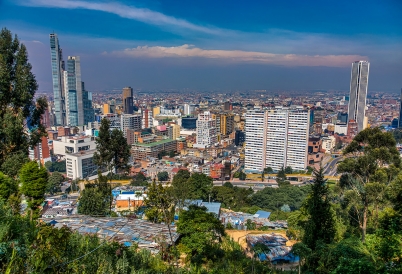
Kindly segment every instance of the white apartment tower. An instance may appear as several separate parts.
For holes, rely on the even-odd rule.
[[[212,117],[212,114],[208,111],[206,111],[198,115],[198,118],[196,126],[197,135],[196,140],[196,144],[194,144],[195,149],[196,148],[205,148],[210,146],[217,142],[217,138],[215,121]]]
[[[289,166],[296,170],[304,170],[307,166],[308,139],[309,133],[309,111],[301,108],[287,108],[277,107],[274,109],[266,109],[268,110],[255,109],[247,112],[245,129],[246,133],[245,164],[246,171],[255,172],[261,172],[264,168],[269,167],[275,170],[279,170],[283,167]]]

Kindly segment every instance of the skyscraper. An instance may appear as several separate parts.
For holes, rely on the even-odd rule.
[[[67,69],[64,73],[65,102],[66,104],[66,125],[73,126],[84,125],[84,116],[83,101],[82,86],[81,77],[80,58],[77,56],[68,56],[67,65]]]
[[[55,118],[55,125],[67,126],[80,126],[88,123],[94,121],[94,111],[92,107],[92,94],[86,91],[85,91],[83,82],[81,80],[81,76],[80,57],[76,56],[69,56],[67,62],[67,68],[65,68],[65,64],[62,57],[62,51],[60,48],[57,34],[50,34],[51,56],[52,74],[54,98]]]
[[[62,50],[59,45],[57,34],[50,34],[51,58],[52,74],[53,90],[54,102],[55,114],[55,118],[54,125],[66,125],[65,114],[65,106],[64,91],[63,87],[64,83],[63,79],[64,63],[62,56]]]
[[[348,113],[348,120],[355,120],[357,124],[357,128],[358,132],[364,129],[367,125],[367,119],[365,114],[366,106],[366,102],[368,83],[369,69],[369,65],[370,65],[368,61],[357,61],[352,64],[351,72],[350,95]]]
[[[123,88],[123,110],[125,114],[132,114],[133,112],[133,89],[130,87],[127,87]]]
[[[270,167],[277,171],[283,167],[289,166],[296,170],[304,170],[307,166],[308,139],[309,137],[309,120],[310,112],[300,108],[287,108],[277,107],[273,109],[266,110],[256,109],[248,111],[246,115],[246,137],[245,160],[245,169],[254,172],[261,172],[264,168]]]

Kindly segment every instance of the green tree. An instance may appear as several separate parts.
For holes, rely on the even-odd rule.
[[[391,133],[387,132],[383,132],[378,128],[368,128],[358,133],[354,139],[345,149],[343,153],[347,158],[338,164],[337,171],[343,174],[340,180],[340,185],[344,191],[345,198],[350,201],[349,206],[355,213],[361,233],[361,239],[363,243],[366,237],[367,223],[370,214],[369,209],[370,206],[377,203],[379,189],[385,189],[397,174],[401,163],[400,155],[396,147],[396,142]],[[385,174],[385,180],[383,180],[384,176],[379,174]]]
[[[3,28],[0,32],[0,122],[0,155],[0,165],[3,164],[8,155],[22,151],[26,156],[28,153],[28,147],[36,145],[45,133],[45,129],[41,123],[40,118],[47,106],[46,98],[39,97],[34,104],[34,96],[38,87],[34,75],[31,71],[32,67],[28,60],[28,54],[25,45],[21,44],[16,35],[14,38],[9,30]],[[24,130],[26,125],[29,129],[29,131]]]
[[[131,185],[136,186],[147,186],[148,184],[147,178],[145,176],[142,172],[139,172],[133,179],[131,182]]]
[[[213,185],[213,179],[210,177],[202,173],[193,173],[188,180],[189,198],[192,199],[201,199],[204,201],[208,201],[209,195],[211,192]]]
[[[282,166],[281,170],[278,171],[277,176],[276,174],[277,179],[276,179],[278,183],[281,182],[283,182],[287,180],[286,173],[284,167]]]
[[[33,217],[37,217],[37,213],[39,213],[39,207],[44,200],[44,194],[45,194],[48,181],[48,174],[46,169],[42,166],[38,165],[38,163],[34,161],[30,161],[24,165],[21,169],[19,173],[19,177],[22,184],[22,193],[27,197],[28,207],[31,212],[31,220]]]
[[[15,179],[17,177],[18,173],[21,168],[25,163],[29,162],[29,159],[24,151],[20,151],[7,156],[6,158],[0,169],[2,172],[10,177]]]
[[[251,220],[252,219],[247,219],[246,223],[247,229],[248,230],[255,230],[256,228],[256,223]]]
[[[157,177],[158,177],[158,181],[167,181],[169,180],[169,176],[168,172],[164,171],[162,172],[158,172]]]
[[[65,181],[65,179],[63,175],[61,173],[57,172],[54,172],[49,176],[46,191],[52,194],[58,192],[62,191],[61,190],[60,186],[63,181]]]
[[[309,248],[314,251],[316,249],[319,242],[329,244],[333,242],[336,233],[335,224],[334,213],[331,207],[329,196],[329,189],[324,178],[324,171],[322,167],[318,170],[314,171],[314,180],[310,195],[307,199],[303,208],[306,212],[308,217],[304,229],[305,231],[303,239],[303,243]]]
[[[180,207],[178,208],[182,208],[184,205],[185,200],[190,198],[189,190],[188,185],[188,181],[191,175],[189,171],[185,169],[180,169],[174,176],[172,180],[172,189],[171,187],[172,195],[175,199],[175,203]]]
[[[238,179],[239,178],[241,180],[246,180],[247,176],[244,172],[240,171]]]
[[[128,163],[130,158],[130,147],[127,142],[126,137],[125,139],[123,133],[121,130],[117,129],[113,129],[110,136],[111,136],[111,144],[109,145],[112,155],[112,165],[115,173],[124,171],[128,171],[130,167]]]
[[[271,167],[268,167],[264,168],[264,173],[266,174],[270,174],[274,173],[273,169]]]
[[[106,216],[109,211],[109,203],[108,199],[105,199],[104,193],[97,187],[91,187],[87,185],[85,189],[82,192],[79,200],[78,207],[78,212],[79,214],[95,216]]]
[[[147,193],[147,197],[145,200],[145,204],[147,207],[145,214],[148,219],[149,220],[156,223],[164,222],[169,223],[173,220],[173,215],[169,211],[173,206],[173,199],[167,189],[163,187],[161,183],[157,184],[154,180],[149,187]]]
[[[18,191],[18,185],[16,181],[6,175],[1,172],[0,173],[0,199],[2,199],[7,200],[12,194],[16,194]]]
[[[177,223],[177,232],[181,234],[182,238],[180,249],[187,255],[187,259],[196,264],[201,264],[206,259],[213,257],[219,247],[218,243],[220,242],[225,233],[223,224],[221,223],[213,213],[208,213],[205,207],[198,207],[194,205],[190,205],[188,211],[182,211],[179,217],[179,221]]]
[[[292,167],[288,166],[287,166],[284,170],[286,174],[292,174],[293,172],[293,171]]]

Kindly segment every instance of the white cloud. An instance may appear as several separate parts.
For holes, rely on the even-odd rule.
[[[191,45],[185,44],[186,45],[172,47],[154,46],[139,46],[135,48],[130,48],[120,51],[114,51],[110,53],[102,53],[107,55],[109,54],[120,57],[142,57],[155,58],[174,57],[181,58],[194,57],[216,59],[238,62],[252,62],[291,66],[317,66],[340,67],[348,67],[353,61],[360,60],[367,60],[368,58],[364,56],[354,55],[310,55],[288,54],[278,54],[252,51],[232,50],[218,50],[202,49]]]
[[[99,11],[115,14],[121,17],[135,20],[149,24],[156,25],[162,27],[168,26],[183,29],[205,33],[214,34],[218,34],[222,32],[219,28],[197,25],[185,20],[166,15],[146,8],[138,8],[136,7],[113,2],[91,2],[75,0],[23,0],[18,2],[20,5],[34,7],[60,8],[67,9],[83,9]]]

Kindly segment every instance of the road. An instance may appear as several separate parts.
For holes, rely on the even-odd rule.
[[[327,165],[324,171],[324,174],[330,176],[334,176],[337,172],[337,163],[342,160],[343,160],[343,157],[341,156],[336,158]]]

